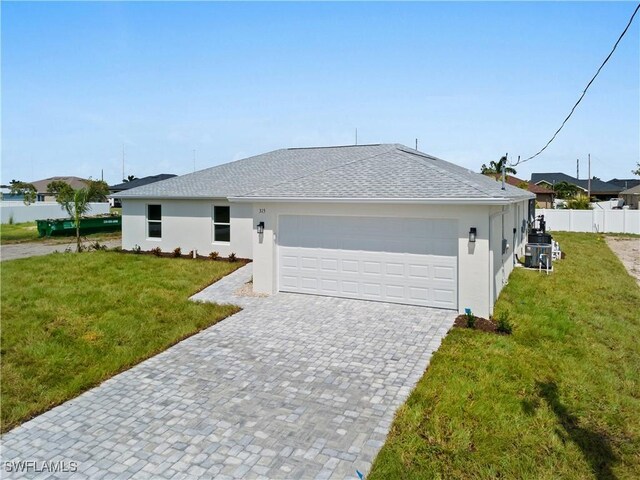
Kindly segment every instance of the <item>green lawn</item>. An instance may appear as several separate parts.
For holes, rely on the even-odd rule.
[[[241,266],[241,262],[234,263],[165,258],[109,252],[93,252],[78,254],[58,254],[1,262],[2,345],[1,384],[1,411],[2,431],[6,431],[33,416],[69,399],[210,325],[237,311],[237,307],[195,303],[187,300],[190,295]]]
[[[0,244],[12,244],[38,241],[52,244],[75,243],[75,236],[58,236],[46,238],[44,237],[39,237],[35,222],[24,222],[26,223],[8,224],[4,224],[0,225]],[[100,232],[82,235],[82,238],[92,242],[99,241],[113,240],[121,238],[121,232]]]
[[[463,329],[453,329],[431,360],[431,364],[405,404],[398,411],[386,443],[376,459],[368,479],[477,479],[481,478],[584,479],[640,479],[640,290],[599,234],[556,233],[555,237],[568,257],[554,264],[556,271],[549,276],[519,269],[513,273],[496,306],[496,312],[508,311],[515,327],[513,336],[501,336]]]

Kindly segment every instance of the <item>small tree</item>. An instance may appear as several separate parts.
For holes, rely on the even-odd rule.
[[[80,219],[87,214],[90,209],[89,200],[89,192],[87,188],[82,188],[77,190],[76,190],[69,196],[62,199],[61,203],[75,224],[76,230],[76,250],[78,253],[81,249],[80,232]]]
[[[557,183],[553,185],[553,189],[558,199],[568,199],[574,197],[579,191],[578,187],[565,181]]]
[[[508,157],[504,156],[497,162],[491,160],[488,167],[485,163],[481,167],[481,174],[502,174],[502,167],[505,166],[505,174],[509,174],[514,175],[518,172],[512,167],[506,165],[507,158]]]
[[[587,210],[591,209],[590,200],[588,196],[580,193],[567,200],[567,208],[571,209],[580,210]]]
[[[631,171],[634,175],[640,176],[640,162],[637,162],[637,167],[636,169]]]
[[[57,201],[60,203],[60,198],[67,198],[73,195],[73,189],[67,182],[60,180],[56,180],[51,182],[47,185],[47,192],[55,195]]]
[[[123,179],[123,182],[126,183],[130,182],[137,179],[138,178],[134,176],[136,175],[128,175],[127,178]]]
[[[105,186],[108,194],[108,187],[104,181],[97,181],[89,180],[87,187],[76,190],[72,190],[63,195],[58,196],[57,200],[64,208],[74,222],[76,229],[77,252],[81,251],[80,230],[80,220],[91,210],[90,202],[95,201],[102,201],[105,197]]]
[[[90,177],[87,181],[88,189],[91,195],[89,201],[92,202],[103,202],[107,201],[107,195],[109,195],[109,189],[108,185],[105,181],[99,180],[92,180]]]
[[[28,205],[35,202],[37,194],[37,190],[33,184],[16,180],[15,179],[10,182],[10,193],[13,195],[22,195],[24,204]]]

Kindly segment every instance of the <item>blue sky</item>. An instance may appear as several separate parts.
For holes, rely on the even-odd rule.
[[[30,3],[2,3],[2,183],[15,179],[30,181],[55,175],[103,176],[110,184],[122,180],[121,152],[124,143],[126,174],[188,173],[193,170],[193,149],[198,169],[283,147],[352,144],[357,126],[359,143],[402,143],[412,147],[417,136],[420,150],[473,169],[508,152],[511,158],[533,155],[553,134],[623,29],[636,4],[628,3]],[[640,21],[639,17],[559,137],[543,155],[519,168],[518,176],[528,179],[532,171],[562,171],[574,175],[576,159],[581,158],[581,177],[585,179],[587,154],[592,153],[592,174],[602,178],[627,177],[640,156]]]

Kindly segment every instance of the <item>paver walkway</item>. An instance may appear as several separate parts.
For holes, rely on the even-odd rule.
[[[65,243],[46,244],[41,242],[28,242],[16,244],[0,245],[0,260],[2,261],[28,257],[45,255],[56,252],[64,252],[68,246],[75,252],[76,242],[74,238]],[[110,240],[98,241],[102,245],[106,245],[109,249],[121,245],[121,239]],[[88,245],[92,242],[84,242]]]
[[[318,478],[356,478],[356,469],[366,474],[389,429],[396,409],[404,402],[454,320],[455,312],[419,307],[283,293],[265,298],[236,298],[233,293],[251,277],[250,264],[196,295],[195,299],[242,303],[244,310],[64,404],[3,435],[3,478],[22,476],[15,472],[7,473],[7,462],[28,461],[77,463],[76,473],[57,473],[55,478]]]

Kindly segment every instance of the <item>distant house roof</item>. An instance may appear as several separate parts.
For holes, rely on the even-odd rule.
[[[538,185],[519,178],[511,175],[506,175],[505,181],[509,184],[518,187],[526,182],[528,191],[537,194],[553,194],[554,192],[550,189],[542,185]],[[484,174],[494,178],[499,182],[501,181],[501,174]]]
[[[174,174],[159,174],[157,175],[149,176],[118,184],[109,187],[110,193],[116,193],[134,188],[139,187],[150,184],[169,179],[178,176]]]
[[[63,181],[70,185],[74,190],[84,188],[88,186],[87,180],[79,177],[71,176],[56,176],[44,179],[30,182],[29,183],[33,184],[37,191],[37,193],[47,193],[47,185],[54,181]]]
[[[534,197],[528,192],[510,185],[504,190],[493,180],[464,168],[398,144],[368,145],[282,149],[129,190],[117,196],[122,199],[133,198],[228,198],[239,201],[266,200],[334,200],[393,201],[443,201],[502,203]]]
[[[588,189],[588,179],[579,179],[563,173],[557,172],[554,173],[533,173],[530,180],[532,183],[539,184],[542,182],[552,185],[562,182],[566,182],[577,186],[586,192]],[[591,179],[591,194],[610,194],[617,195],[623,188],[613,184],[596,179]]]
[[[638,185],[640,185],[640,179],[636,178],[624,179],[619,179],[615,178],[613,179],[608,181],[608,183],[611,183],[619,186],[625,189],[629,189]]]
[[[640,183],[635,186],[624,191],[620,192],[620,195],[640,195]]]

